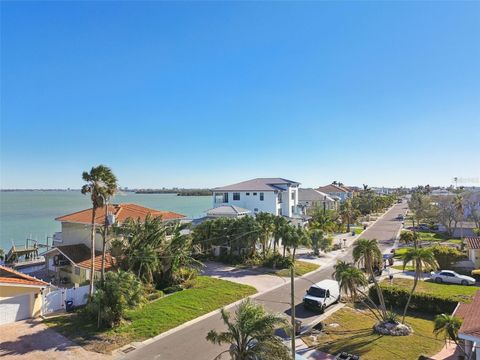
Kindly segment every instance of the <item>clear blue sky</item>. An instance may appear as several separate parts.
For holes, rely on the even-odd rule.
[[[452,184],[452,177],[480,177],[480,2],[269,2],[63,2],[1,2],[1,188],[26,188],[80,187],[82,171],[100,163],[112,166],[123,187],[216,187],[254,177],[279,176],[299,181],[306,186],[317,186],[336,180],[353,185],[383,185]]]

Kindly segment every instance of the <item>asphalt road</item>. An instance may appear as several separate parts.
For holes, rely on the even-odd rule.
[[[146,359],[169,360],[210,360],[215,358],[219,353],[227,348],[212,344],[204,339],[211,329],[221,330],[225,328],[219,314],[215,314],[209,317],[176,332],[135,350],[125,355],[124,359]],[[397,204],[384,215],[384,216],[362,234],[362,238],[378,239],[380,248],[384,251],[392,247],[396,237],[401,227],[401,222],[395,219],[399,213],[405,213],[407,204]],[[304,323],[309,323],[318,315],[304,309],[302,305],[302,297],[311,284],[326,279],[330,279],[333,272],[333,265],[324,267],[305,277],[295,280],[296,317]],[[290,315],[290,283],[258,296],[255,300],[261,303],[270,311],[282,313]],[[337,259],[346,260],[352,260],[351,247]],[[224,358],[228,358],[227,354]]]

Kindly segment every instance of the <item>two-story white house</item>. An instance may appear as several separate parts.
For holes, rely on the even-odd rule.
[[[334,184],[330,184],[328,185],[319,187],[316,190],[324,193],[328,195],[333,198],[338,198],[340,202],[344,202],[348,199],[353,197],[353,191],[349,188],[342,186]]]
[[[301,183],[281,178],[257,178],[226,186],[213,188],[213,208],[229,205],[234,205],[249,210],[254,214],[262,212],[267,212],[276,215],[292,218],[301,215],[298,206],[298,188]]]

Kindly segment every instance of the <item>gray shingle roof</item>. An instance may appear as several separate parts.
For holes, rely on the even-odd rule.
[[[322,201],[324,200],[333,202],[334,200],[332,197],[327,194],[317,190],[313,189],[304,189],[300,188],[299,191],[298,196],[298,200],[301,201]]]
[[[281,189],[277,185],[299,185],[300,183],[282,178],[258,178],[249,180],[234,184],[221,187],[214,188],[213,191],[272,191]]]

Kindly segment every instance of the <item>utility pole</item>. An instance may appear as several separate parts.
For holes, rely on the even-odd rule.
[[[291,343],[292,359],[295,360],[296,355],[295,352],[296,327],[295,320],[295,306],[294,293],[295,291],[294,286],[294,282],[295,264],[294,259],[293,259],[291,267],[291,322],[292,328]]]

